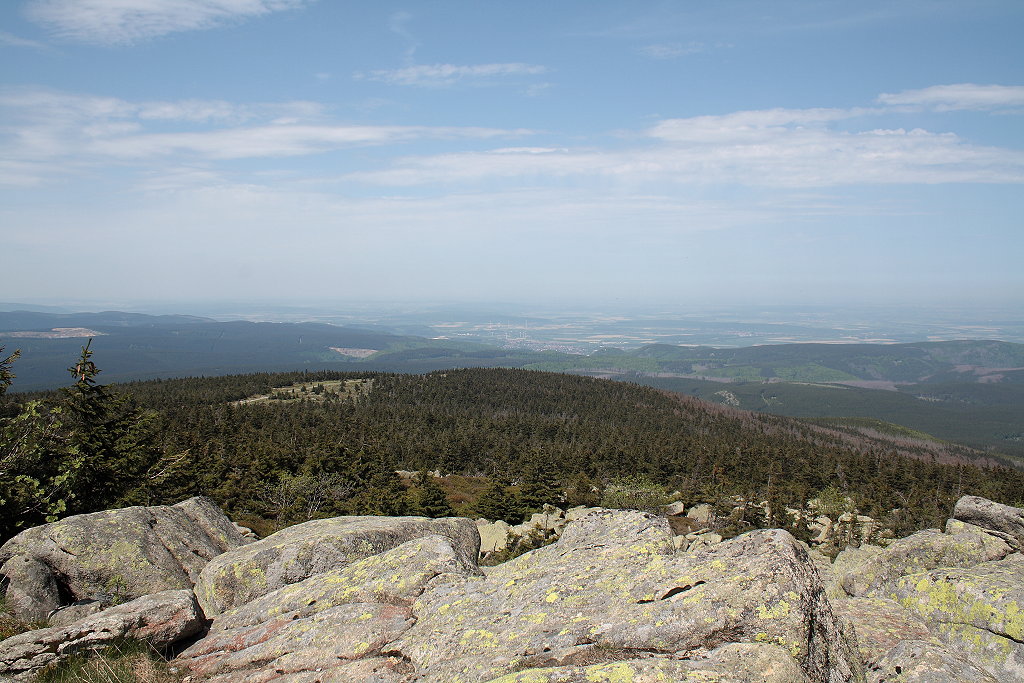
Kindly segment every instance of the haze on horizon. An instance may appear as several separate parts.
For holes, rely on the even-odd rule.
[[[1024,194],[1023,5],[1015,0],[867,2],[796,0],[699,2],[431,3],[338,3],[320,0],[16,0],[0,6],[0,299],[7,301],[425,301],[707,305],[711,304],[1021,306]]]

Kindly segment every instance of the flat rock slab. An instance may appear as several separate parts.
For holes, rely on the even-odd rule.
[[[157,648],[162,648],[199,633],[203,629],[204,619],[191,590],[169,590],[145,596],[86,617],[69,625],[30,631],[0,641],[0,681],[6,676],[14,680],[30,680],[39,669],[84,649],[102,646],[124,637],[145,640]]]
[[[196,593],[206,614],[212,617],[286,586],[384,552],[411,540],[431,535],[442,535],[450,539],[456,551],[466,564],[475,566],[481,540],[474,521],[462,518],[388,517],[366,516],[316,520],[293,526],[216,558],[205,567],[196,586]]]
[[[44,620],[48,612],[60,604],[60,594],[52,591],[57,585],[73,601],[93,598],[103,594],[131,600],[152,593],[173,589],[190,589],[210,559],[247,543],[220,509],[209,498],[193,498],[171,506],[133,507],[74,516],[23,531],[0,547],[0,571],[11,578],[8,592],[10,606],[17,616],[28,621]],[[48,572],[53,580],[47,582],[43,576]]]

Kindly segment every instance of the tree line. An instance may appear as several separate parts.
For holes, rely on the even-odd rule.
[[[978,467],[965,462],[942,462],[928,446],[857,437],[787,418],[738,411],[646,387],[579,376],[512,369],[445,370],[426,374],[315,372],[271,373],[149,381],[106,387],[98,383],[88,346],[73,370],[72,386],[59,392],[5,397],[0,442],[0,539],[48,519],[126,504],[168,504],[193,495],[209,495],[234,518],[264,531],[309,518],[347,514],[468,514],[516,521],[543,505],[597,504],[606,488],[631,477],[690,503],[707,502],[731,509],[737,500],[769,502],[770,519],[738,519],[735,531],[754,525],[784,526],[786,508],[806,509],[809,501],[830,487],[848,495],[853,509],[883,520],[899,533],[941,525],[959,496],[972,493],[1019,506],[1024,472],[1005,467]],[[310,385],[334,380],[362,382],[364,390],[340,394],[310,391],[297,400],[238,402],[290,385]],[[482,478],[483,488],[457,506],[445,482],[427,474],[431,472]],[[397,470],[420,473],[401,477]],[[8,376],[13,358],[3,365]]]

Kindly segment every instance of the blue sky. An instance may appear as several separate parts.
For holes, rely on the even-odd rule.
[[[748,303],[1020,304],[1024,296],[1024,4],[1018,0],[839,1],[819,0],[420,2],[308,0],[11,0],[0,5],[0,300],[180,301],[185,300],[419,300],[693,304]]]

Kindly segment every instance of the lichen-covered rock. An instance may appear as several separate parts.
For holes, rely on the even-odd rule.
[[[658,656],[611,661],[600,663],[527,669],[494,679],[488,683],[663,683],[667,681],[704,681],[710,683],[806,683],[808,679],[791,656],[783,648],[765,644],[728,644],[709,652],[706,657],[688,660],[671,659]],[[624,654],[610,651],[605,655],[613,658]]]
[[[983,670],[954,653],[935,644],[918,640],[906,640],[895,647],[879,660],[868,672],[867,679],[869,683],[999,683],[999,681]]]
[[[273,672],[295,675],[321,670],[341,674],[333,670],[343,665],[348,675],[352,675],[349,664],[364,657],[382,658],[382,667],[389,658],[381,650],[416,621],[411,605],[427,586],[449,577],[480,576],[476,566],[465,559],[449,537],[434,535],[410,540],[393,549],[282,588],[222,614],[214,621],[209,634],[182,653],[177,662],[199,676],[252,680]],[[389,675],[412,670],[408,667],[384,666]],[[339,680],[366,680],[360,677]]]
[[[904,606],[919,613],[948,648],[969,659],[1002,681],[1024,681],[1024,555],[1014,554],[1005,559],[968,568],[939,569],[902,578],[892,589],[892,596]]]
[[[1024,509],[998,503],[976,496],[964,496],[958,500],[954,507],[953,518],[982,528],[1006,541],[1016,552],[1024,552]]]
[[[56,522],[25,530],[0,547],[0,564],[10,580],[7,594],[17,596],[13,605],[18,617],[35,620],[43,607],[54,602],[49,584],[19,571],[22,562],[45,567],[70,601],[93,598],[99,595],[113,595],[120,599],[133,599],[151,593],[172,589],[191,588],[209,559],[247,543],[220,509],[209,498],[193,498],[171,506],[133,507],[74,516]]]
[[[811,682],[863,681],[863,671],[852,635],[833,613],[814,568],[800,545],[786,531],[754,531],[699,553],[675,555],[666,518],[630,511],[598,511],[568,526],[558,542],[488,570],[486,579],[445,583],[425,592],[412,607],[418,621],[388,648],[401,653],[415,666],[417,680],[451,683],[486,681],[526,667],[568,665],[609,651],[652,653],[694,659],[726,643],[761,643],[777,645],[788,651]]]
[[[71,624],[32,631],[14,636],[0,642],[0,681],[5,676],[18,680],[30,680],[37,670],[84,649],[102,646],[118,639],[127,637],[149,641],[154,647],[162,648],[198,633],[203,627],[203,616],[191,590],[169,590],[145,596],[87,617]]]
[[[195,587],[200,603],[208,616],[214,616],[286,586],[394,548],[409,540],[436,534],[448,537],[466,564],[475,565],[479,550],[480,538],[473,520],[458,518],[429,519],[422,517],[341,517],[312,521],[290,527],[219,557],[208,563]]]
[[[904,640],[931,640],[932,634],[921,616],[890,599],[856,597],[852,598],[832,600],[832,604],[838,613],[853,625],[857,635],[857,642],[864,664],[870,668],[894,647]]]
[[[997,560],[1006,556],[1009,551],[1007,544],[987,534],[963,533],[948,535],[936,530],[925,530],[894,542],[880,552],[845,573],[840,580],[844,589],[850,596],[887,596],[890,590],[901,577],[941,567],[970,567],[982,562]]]

